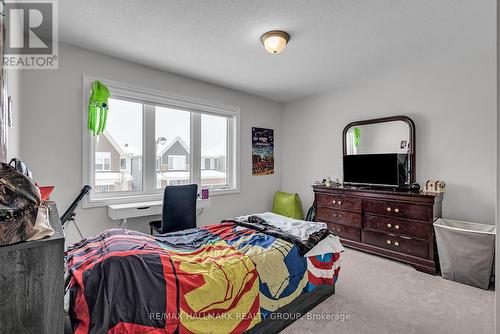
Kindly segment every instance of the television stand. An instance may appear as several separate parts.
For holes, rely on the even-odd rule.
[[[355,187],[328,187],[314,184],[313,189],[315,197],[314,202],[316,215],[315,220],[325,222],[330,230],[341,238],[342,245],[407,263],[420,271],[432,274],[437,274],[439,267],[433,225],[434,221],[441,216],[441,206],[443,195],[399,190],[370,189]]]

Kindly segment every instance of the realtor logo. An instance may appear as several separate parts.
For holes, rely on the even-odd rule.
[[[5,39],[3,61],[4,68],[17,69],[56,69],[58,66],[58,51],[57,4],[56,0],[33,0],[29,1],[17,0],[7,0],[3,5],[3,11],[5,18]]]

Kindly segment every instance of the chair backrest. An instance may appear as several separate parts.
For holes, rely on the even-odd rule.
[[[196,227],[196,214],[197,192],[198,187],[195,183],[190,185],[170,186],[166,186],[164,193],[162,216],[161,233],[166,233],[173,232]]]
[[[279,214],[290,218],[304,220],[302,207],[302,203],[298,194],[296,193],[289,193],[277,191],[274,196],[272,212],[278,214]]]

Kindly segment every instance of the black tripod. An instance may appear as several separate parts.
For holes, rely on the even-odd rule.
[[[64,229],[66,223],[69,222],[73,222],[81,238],[83,239],[83,236],[78,226],[75,221],[75,217],[76,215],[75,211],[78,206],[80,202],[92,189],[89,185],[85,185],[82,189],[77,197],[72,203],[70,206],[64,213],[60,218],[62,225]]]

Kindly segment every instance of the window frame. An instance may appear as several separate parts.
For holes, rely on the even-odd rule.
[[[82,203],[84,207],[99,207],[114,204],[134,203],[161,200],[163,196],[163,189],[156,189],[156,175],[155,128],[155,110],[154,106],[170,108],[190,112],[191,122],[190,178],[192,183],[197,183],[201,190],[201,114],[207,114],[226,117],[228,122],[227,131],[227,186],[210,186],[210,191],[213,196],[240,193],[240,143],[240,111],[238,107],[215,103],[199,99],[177,95],[162,91],[136,86],[83,74],[82,78],[83,100],[83,183],[95,188],[95,141],[87,127],[87,119],[88,115],[87,106],[90,93],[91,83],[95,80],[99,80],[109,88],[112,98],[143,104],[142,153],[142,190],[120,191],[108,193],[97,193],[92,190]]]

